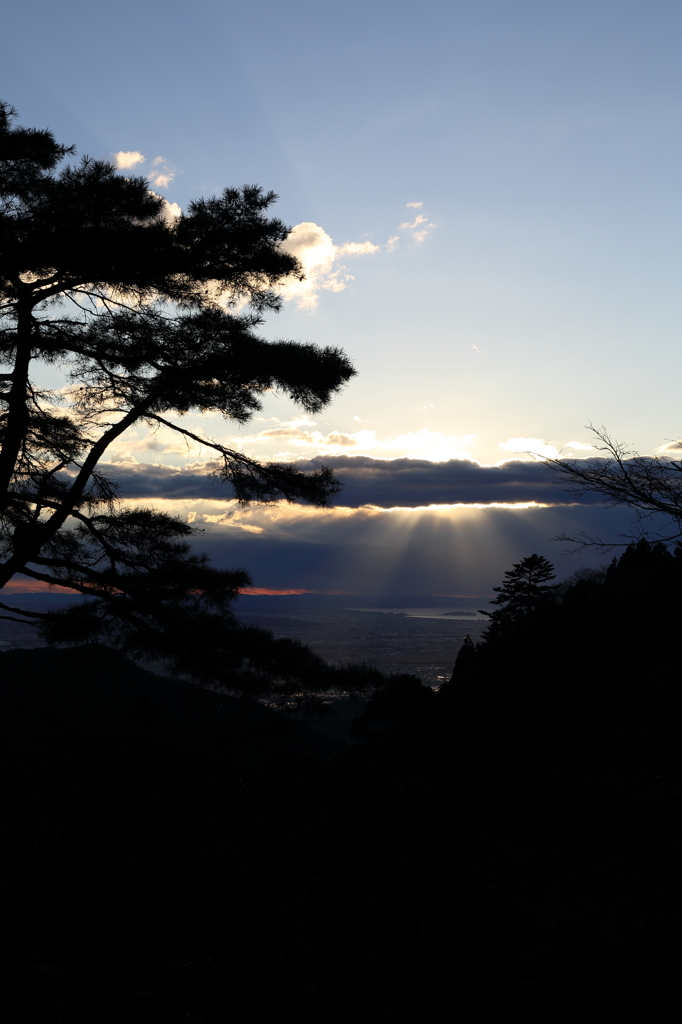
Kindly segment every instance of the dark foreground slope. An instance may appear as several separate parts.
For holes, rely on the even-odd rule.
[[[154,1021],[214,1024],[289,1020],[324,1022],[373,1021],[663,1021],[677,1019],[680,834],[678,764],[669,752],[602,755],[594,742],[552,748],[535,742],[538,726],[505,746],[503,723],[486,724],[405,680],[364,729],[369,744],[349,751],[324,746],[315,734],[257,706],[151,676],[103,648],[72,652],[42,650],[1,654],[3,803],[2,944],[4,1020],[120,1023]]]

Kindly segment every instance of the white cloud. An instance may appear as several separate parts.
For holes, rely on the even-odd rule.
[[[175,176],[176,170],[169,164],[164,156],[156,156],[151,163],[151,169],[148,175],[148,180],[155,186],[159,188],[167,188]],[[138,151],[120,151],[112,155],[116,169],[129,169],[146,162],[146,158]],[[174,207],[178,204],[169,204]]]
[[[430,222],[425,229],[413,232],[413,239],[416,243],[421,244],[429,234],[430,230],[436,227],[436,225]]]
[[[169,203],[166,201],[162,210],[162,215],[165,219],[173,222],[179,218],[182,214],[182,211],[178,203]]]
[[[557,448],[542,439],[523,437],[516,437],[499,444],[500,449],[514,453],[543,458],[557,458],[559,454]]]
[[[175,175],[175,169],[171,167],[163,156],[158,156],[151,161],[151,169],[147,179],[157,188],[167,188]],[[116,169],[129,169],[146,162],[146,158],[138,151],[120,151],[112,155]]]
[[[171,429],[164,426],[150,429],[143,427],[132,429],[125,436],[125,448],[112,447],[107,454],[107,461],[116,462],[136,463],[133,452],[156,452],[160,454],[180,454],[186,457],[191,453],[199,453],[210,454],[211,450],[198,443],[187,439]]]
[[[157,173],[149,176],[149,179],[156,187],[167,188],[174,177],[173,173],[165,174],[167,173]]]
[[[126,449],[117,449],[115,448],[110,450],[108,457],[108,461],[114,464],[131,465],[135,465],[139,464],[138,461],[130,451]]]
[[[175,223],[175,222],[182,214],[181,207],[176,203],[169,203],[165,198],[150,190],[151,194],[157,198],[162,200],[162,206],[159,215],[161,219],[171,226]]]
[[[339,261],[342,257],[355,257],[375,254],[383,248],[367,240],[363,242],[347,242],[341,245],[335,245],[330,235],[319,225],[313,222],[302,222],[294,226],[282,245],[284,250],[297,257],[302,266],[304,277],[302,281],[292,280],[281,286],[279,292],[286,301],[295,301],[299,309],[314,309],[318,303],[320,290],[342,292],[353,277]],[[406,222],[400,225],[400,231],[410,231],[414,242],[420,244],[437,225],[429,222],[425,216],[417,214],[412,222]],[[394,251],[400,240],[400,235],[392,235],[383,247],[386,252]],[[406,206],[418,209],[424,205],[420,202],[409,202]]]
[[[553,459],[570,456],[569,448],[578,451],[594,451],[594,446],[586,443],[575,441],[568,442],[559,449],[548,442],[538,438],[516,437],[499,444],[500,449],[514,453],[542,459]]]
[[[336,257],[348,255],[353,256],[373,254],[380,250],[380,246],[374,244],[368,241],[360,243],[354,243],[350,242],[336,248]]]
[[[423,223],[426,223],[426,218],[421,215],[417,215],[412,223],[409,222],[405,222],[399,225],[400,230],[413,230]]]
[[[680,455],[682,452],[682,440],[678,440],[674,441],[670,441],[656,449],[656,454],[662,454],[671,455],[675,454]]]
[[[312,309],[317,307],[320,289],[336,292],[344,291],[348,281],[354,278],[346,272],[346,268],[337,262],[339,257],[368,255],[378,252],[380,247],[368,241],[360,243],[349,242],[336,247],[327,231],[313,222],[302,222],[294,227],[282,244],[282,248],[296,257],[301,263],[305,277],[302,281],[292,280],[281,287],[281,294],[286,300],[295,301],[300,309]]]
[[[253,512],[244,510],[233,500],[228,503],[228,511],[222,511],[215,514],[198,512],[194,509],[188,512],[186,519],[189,524],[198,521],[233,527],[254,533],[262,533],[264,528],[251,524],[243,523],[243,518],[251,518]],[[207,507],[215,506],[215,502],[202,501],[198,504]],[[280,515],[273,515],[270,519],[278,519]],[[223,509],[226,502],[221,502]]]
[[[181,217],[182,213],[181,207],[176,203],[170,203],[164,199],[164,202],[160,212],[161,217],[170,227]]]
[[[119,169],[129,169],[145,161],[145,157],[138,151],[119,151],[113,155],[115,167]]]
[[[310,417],[305,414],[293,417],[289,420],[285,421],[283,425],[295,427],[310,426],[315,426],[316,422],[309,418]]]
[[[306,458],[318,454],[344,454],[362,455],[371,454],[379,458],[416,458],[437,462],[452,459],[474,459],[466,448],[474,439],[476,435],[470,434],[459,437],[425,429],[383,439],[379,438],[374,430],[363,429],[352,432],[332,431],[325,435],[320,430],[302,430],[302,425],[289,421],[253,434],[230,439],[233,443],[238,441],[245,446],[284,443],[298,450],[295,454],[290,451],[278,451],[275,458],[284,460],[303,456],[301,449],[305,449]]]
[[[406,205],[407,208],[413,208],[418,209],[422,207],[423,207],[423,202],[408,202]]]
[[[415,218],[413,222],[405,222],[399,225],[400,231],[411,231],[413,240],[419,244],[421,244],[431,231],[438,226],[433,223],[429,223],[423,215],[419,214]],[[406,204],[409,206],[420,206],[424,204]]]
[[[175,175],[175,170],[169,166],[165,158],[161,156],[157,156],[152,162],[152,169],[148,177],[151,182],[157,187],[163,188],[167,188]]]
[[[218,525],[227,526],[253,533],[263,533],[263,527],[245,523],[241,521],[244,516],[248,517],[252,514],[248,512],[244,513],[236,509],[232,509],[226,513],[212,514],[201,514],[199,517],[202,521]],[[196,512],[193,518],[196,519]]]

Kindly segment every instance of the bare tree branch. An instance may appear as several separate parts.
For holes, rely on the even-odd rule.
[[[642,537],[652,537],[666,545],[682,538],[682,462],[672,458],[641,456],[627,446],[613,439],[604,427],[596,428],[590,423],[588,428],[596,439],[595,449],[604,455],[582,459],[548,459],[547,464],[557,475],[557,481],[565,490],[575,495],[598,494],[602,496],[607,507],[624,505],[633,509],[640,528],[635,535],[620,535],[628,538],[622,542],[606,542],[597,537],[579,534],[575,537],[561,535],[554,539],[577,545],[575,551],[596,548],[607,550],[617,547],[624,547]],[[645,529],[643,524],[659,514],[673,521],[675,531]]]

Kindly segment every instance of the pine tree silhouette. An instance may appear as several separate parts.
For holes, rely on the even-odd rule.
[[[0,480],[0,590],[17,573],[87,595],[91,600],[60,616],[0,605],[11,617],[40,622],[47,638],[64,642],[103,640],[133,652],[146,652],[195,672],[202,663],[210,676],[258,660],[268,672],[319,672],[321,663],[300,645],[276,641],[262,631],[238,629],[229,609],[235,595],[251,581],[245,569],[219,570],[191,548],[188,538],[197,531],[185,521],[150,508],[125,509],[117,500],[117,482],[97,466],[135,425],[173,430],[184,442],[203,445],[215,458],[213,475],[227,485],[225,497],[246,501],[300,500],[323,506],[341,486],[328,468],[302,473],[295,464],[260,462],[180,423],[185,413],[213,413],[243,425],[260,409],[260,396],[269,391],[284,393],[309,413],[318,413],[356,372],[341,350],[287,341],[267,342],[256,333],[263,311],[279,309],[281,283],[303,274],[299,262],[281,247],[289,228],[266,213],[277,197],[254,185],[227,189],[219,196],[193,201],[178,217],[143,177],[122,176],[110,162],[87,158],[59,167],[75,150],[58,143],[50,131],[16,126],[16,111],[0,102],[0,363]],[[43,364],[63,370],[64,387],[49,393],[37,383]]]
[[[527,615],[555,596],[557,591],[557,585],[551,585],[549,581],[555,579],[554,567],[544,556],[533,554],[514,564],[511,569],[504,573],[505,578],[502,586],[492,589],[499,595],[489,603],[500,606],[495,612],[480,610],[492,620],[485,635],[489,635]]]

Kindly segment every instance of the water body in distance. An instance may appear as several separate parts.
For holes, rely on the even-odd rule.
[[[330,663],[366,662],[386,672],[415,674],[427,685],[439,685],[450,677],[457,653],[467,635],[476,641],[486,627],[487,619],[477,614],[446,615],[441,612],[453,610],[420,608],[412,609],[288,609],[284,612],[241,612],[239,616],[244,622],[270,629],[276,637],[297,638],[309,644],[313,650]]]
[[[400,614],[410,617],[442,619],[444,617],[470,622],[487,621],[486,617],[476,610],[468,608],[459,608],[453,609],[449,607],[408,607],[404,608],[386,607],[358,607],[349,610],[365,612],[375,612],[389,614]]]
[[[393,604],[394,598],[358,596],[328,598],[324,595],[302,595],[289,597],[239,598],[236,609],[239,618],[246,623],[269,629],[278,637],[293,637],[308,643],[322,658],[331,663],[366,662],[386,672],[409,673],[419,676],[426,685],[438,685],[450,676],[457,653],[467,634],[477,641],[488,621],[477,612],[475,605],[486,607],[487,598],[461,599],[450,604],[420,595],[409,595],[402,605]],[[0,650],[18,647],[30,648],[44,645],[33,627],[0,619]],[[41,611],[67,605],[75,599],[70,596],[54,594],[16,594],[7,596],[6,603],[29,610]]]
[[[0,620],[0,651],[15,648],[32,648],[46,646],[36,628],[28,623],[22,623],[11,620],[12,612],[0,609],[0,615],[9,616]],[[28,611],[41,612],[59,610],[83,598],[67,594],[51,593],[0,594],[0,599],[6,605]]]

